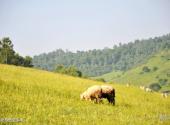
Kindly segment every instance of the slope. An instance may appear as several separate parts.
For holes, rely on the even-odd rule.
[[[33,57],[33,63],[34,67],[36,67],[42,69],[53,71],[55,70],[56,66],[61,64],[67,67],[72,65],[77,67],[83,74],[83,75],[93,77],[102,75],[110,72],[113,70],[118,70],[125,71],[130,69],[140,64],[143,64],[146,60],[150,58],[150,56],[160,51],[169,48],[170,50],[170,34],[169,34],[158,37],[150,38],[146,39],[136,40],[134,42],[130,42],[126,44],[121,44],[120,42],[119,46],[114,45],[116,46],[109,48],[99,49],[95,49],[87,51],[79,51],[75,52],[65,51],[61,49],[52,52],[46,53],[41,54]]]
[[[169,118],[170,110],[169,103],[170,105],[170,99],[165,99],[161,97],[159,93],[146,93],[142,91],[135,87],[130,87],[128,88],[122,85],[115,84],[113,85],[116,90],[116,105],[114,106],[108,104],[106,100],[103,104],[94,104],[91,102],[80,101],[79,94],[83,91],[88,87],[92,85],[99,84],[103,84],[103,83],[85,79],[76,78],[72,77],[34,69],[18,67],[14,66],[2,65],[0,64],[0,115],[1,121],[0,123],[6,124],[2,122],[2,118],[22,118],[21,124],[33,125],[38,124],[63,124],[68,125],[82,124],[80,125],[89,124],[105,125],[122,124],[136,124],[140,125],[161,124],[169,124],[170,122]]]
[[[153,83],[158,83],[162,85],[163,89],[169,88],[170,90],[170,50],[166,50],[168,51],[162,51],[155,55],[150,58],[145,64],[138,66],[137,67],[132,69],[125,72],[118,71],[114,71],[110,73],[95,78],[103,78],[107,81],[113,81],[121,83],[131,83],[137,85],[147,85]]]

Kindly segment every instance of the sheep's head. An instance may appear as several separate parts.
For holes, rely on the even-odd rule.
[[[80,98],[81,100],[86,99],[86,91],[84,92],[81,94],[80,93]]]
[[[80,95],[80,99],[83,100],[90,100],[90,96],[88,95],[86,91]]]
[[[84,95],[82,94],[80,94],[80,99],[83,100],[84,99]]]

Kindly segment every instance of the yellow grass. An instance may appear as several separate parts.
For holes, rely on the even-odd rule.
[[[79,96],[81,92],[82,92],[90,86],[103,83],[90,80],[77,78],[69,76],[33,69],[4,65],[0,64],[0,119],[5,118],[21,118],[24,120],[20,124],[34,125],[51,124],[56,124],[60,125],[64,124],[73,125],[81,125],[85,124],[92,125],[134,125],[143,125],[170,124],[170,97],[166,98],[162,98],[159,93],[147,93],[143,91],[138,88],[132,86],[128,87],[122,85],[116,84],[112,84],[116,91],[116,106],[109,105],[105,99],[104,104],[95,104],[91,102],[80,101]],[[0,122],[0,124],[5,124],[5,122]]]

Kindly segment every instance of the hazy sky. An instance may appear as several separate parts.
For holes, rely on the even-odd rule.
[[[32,56],[44,52],[48,52],[59,48],[66,49],[74,51],[79,50],[87,50],[96,48],[113,47],[114,44],[118,44],[119,42],[124,43],[137,39],[146,38],[160,35],[170,33],[170,0],[0,0],[0,38],[7,36],[11,39],[14,45],[15,50],[22,55],[30,55]]]

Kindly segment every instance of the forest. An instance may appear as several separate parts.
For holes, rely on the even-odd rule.
[[[40,54],[33,57],[33,63],[34,67],[46,70],[53,71],[55,70],[57,65],[64,65],[65,67],[74,66],[78,68],[83,74],[85,76],[98,76],[112,71],[113,70],[126,71],[143,63],[147,60],[154,54],[162,50],[170,48],[170,34],[169,34],[158,37],[156,37],[147,39],[135,40],[135,41],[124,44],[119,43],[118,47],[115,45],[111,48],[97,49],[86,51],[78,51],[75,53],[72,52],[67,50],[65,51],[61,49],[58,49],[54,51],[47,53]]]
[[[32,62],[32,58],[29,56],[24,57],[15,52],[14,48],[12,47],[14,46],[12,42],[9,37],[5,37],[1,39],[0,42],[0,63],[5,64],[9,64],[19,66],[29,67],[33,67]]]

